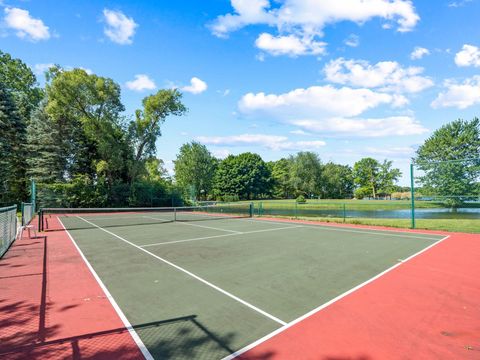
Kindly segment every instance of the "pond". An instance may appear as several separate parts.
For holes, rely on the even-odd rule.
[[[415,217],[418,219],[480,219],[480,208],[460,208],[456,209],[444,208],[433,208],[429,209],[415,209]],[[283,208],[262,208],[262,215],[272,215],[316,217],[335,217],[340,218],[344,217],[344,211],[340,208],[334,209],[323,209],[319,208],[315,209],[300,208],[295,212],[294,208],[287,209]],[[403,209],[395,209],[387,210],[383,209],[377,210],[350,210],[347,208],[345,212],[345,217],[352,218],[378,218],[411,219],[411,211],[409,208]]]

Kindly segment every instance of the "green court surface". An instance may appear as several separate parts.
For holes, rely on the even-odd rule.
[[[216,218],[199,221],[163,221],[163,214],[125,214],[96,214],[58,216],[86,258],[107,288],[154,358],[197,359],[221,359],[318,307],[440,240],[442,236],[413,233],[366,230],[353,228],[310,225],[291,222],[275,222],[246,218],[234,219]]]

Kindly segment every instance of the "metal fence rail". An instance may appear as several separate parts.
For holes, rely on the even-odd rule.
[[[12,206],[0,208],[0,257],[2,257],[14,241],[16,237],[17,227],[17,214],[16,216],[17,209],[17,205]]]

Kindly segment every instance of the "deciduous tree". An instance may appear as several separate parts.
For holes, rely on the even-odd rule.
[[[420,170],[420,183],[423,187],[422,191],[431,194],[449,197],[453,205],[469,196],[478,195],[480,190],[478,186],[480,175],[480,121],[477,117],[469,121],[459,119],[443,126],[435,131],[418,149],[414,160],[417,165],[417,171]]]
[[[193,142],[182,145],[175,161],[174,160],[175,170],[175,179],[178,185],[183,189],[186,194],[188,193],[188,189],[193,188],[196,198],[200,199],[211,193],[214,175],[218,161],[205,146],[197,142],[193,141]]]
[[[305,195],[309,197],[315,196],[319,194],[321,190],[322,172],[322,165],[320,159],[316,153],[310,152],[300,152],[293,156],[290,157],[291,165],[290,176],[291,184],[297,194],[295,195]]]
[[[236,156],[230,155],[220,163],[216,172],[214,182],[214,191],[217,196],[232,195],[237,195],[242,199],[252,199],[257,198],[261,195],[269,195],[271,191],[271,174],[266,164],[258,154],[246,152]]]
[[[160,90],[155,94],[144,98],[142,102],[143,106],[143,110],[136,110],[135,116],[135,120],[130,123],[129,128],[129,136],[134,148],[134,161],[131,173],[131,181],[134,181],[141,168],[144,164],[145,159],[153,155],[156,150],[156,141],[161,134],[161,125],[168,116],[180,116],[185,114],[187,109],[181,101],[182,95],[177,89],[170,89],[168,90]]]

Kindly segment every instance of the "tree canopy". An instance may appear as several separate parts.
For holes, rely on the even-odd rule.
[[[241,199],[254,199],[260,196],[268,196],[271,189],[271,174],[266,164],[258,154],[247,152],[236,156],[230,155],[222,161],[221,161],[215,174],[214,185],[214,191],[218,196],[227,195],[236,195]]]
[[[290,183],[297,195],[303,195],[307,197],[319,196],[322,177],[322,165],[319,157],[316,153],[310,152],[300,152],[293,156],[290,157],[291,165],[290,169],[291,173],[290,178]]]
[[[453,202],[461,201],[463,197],[478,195],[480,191],[478,184],[480,180],[480,121],[477,117],[469,121],[457,120],[443,126],[435,131],[417,150],[415,160],[417,171],[420,170],[420,183],[425,194],[429,194],[450,197]]]
[[[354,164],[353,171],[354,182],[358,187],[355,193],[356,198],[371,197],[375,198],[382,194],[391,194],[395,189],[394,185],[401,175],[400,169],[392,168],[392,161],[385,160],[381,163],[375,159],[367,157],[360,160]]]
[[[207,194],[211,193],[213,186],[213,179],[218,161],[209,151],[206,146],[194,141],[193,142],[182,145],[175,161],[174,160],[175,170],[175,178],[179,186],[186,191],[193,189],[194,194],[197,199],[206,199]],[[185,195],[189,196],[192,194],[187,194]]]

